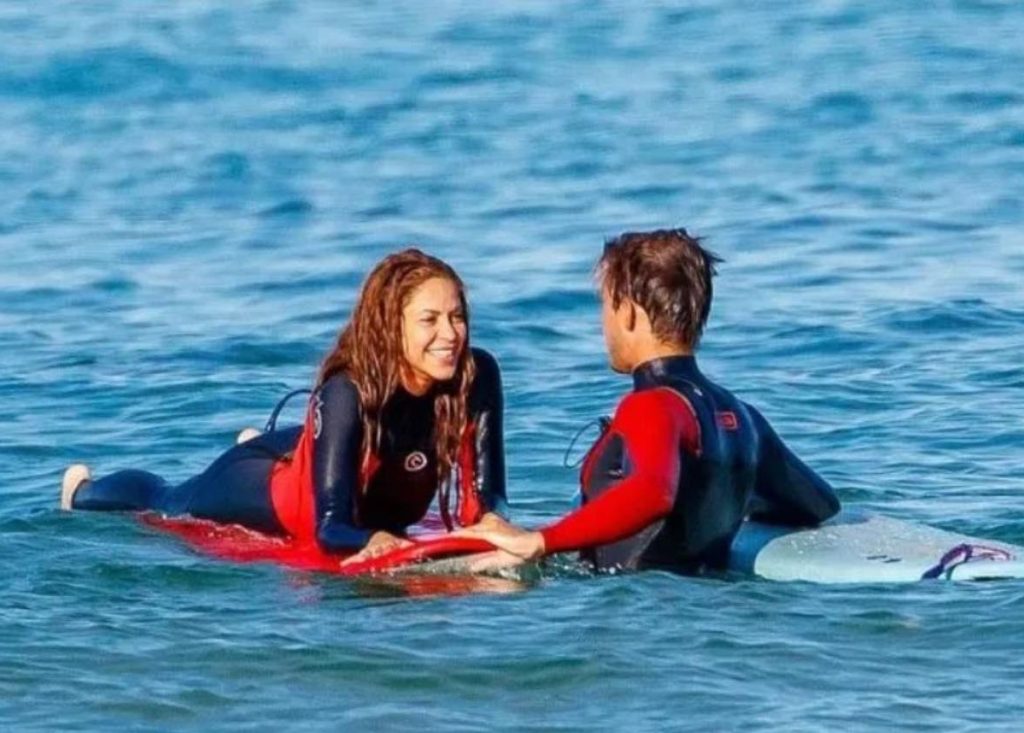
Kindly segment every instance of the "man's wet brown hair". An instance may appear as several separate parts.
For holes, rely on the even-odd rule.
[[[689,235],[685,229],[627,232],[605,243],[604,251],[596,267],[596,274],[600,284],[608,290],[615,308],[627,297],[646,310],[654,333],[659,339],[694,349],[698,344],[710,311],[713,294],[712,278],[716,273],[715,265],[723,261],[718,256],[702,247],[698,238]]]

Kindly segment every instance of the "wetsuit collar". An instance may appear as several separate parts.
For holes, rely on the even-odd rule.
[[[388,405],[410,405],[433,404],[436,394],[436,387],[433,387],[422,395],[415,395],[411,393],[402,385],[398,385],[388,401]]]
[[[634,388],[638,390],[664,384],[665,377],[677,377],[692,378],[701,376],[695,357],[691,355],[678,355],[652,359],[636,367],[633,372]]]

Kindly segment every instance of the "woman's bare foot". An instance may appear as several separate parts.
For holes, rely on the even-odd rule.
[[[60,508],[64,510],[72,510],[73,496],[81,486],[83,484],[91,480],[91,473],[89,468],[84,464],[73,464],[67,468],[63,476],[60,500]]]
[[[261,435],[261,431],[251,427],[247,427],[240,431],[236,439],[236,445],[244,443]]]

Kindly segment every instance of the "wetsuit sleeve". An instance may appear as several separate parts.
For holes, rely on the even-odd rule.
[[[312,398],[313,420],[313,482],[318,543],[327,551],[348,552],[360,550],[368,541],[372,531],[355,526],[355,505],[358,494],[362,431],[359,396],[355,385],[345,376],[337,375],[329,379]]]
[[[482,349],[474,349],[473,354],[477,369],[470,400],[472,418],[475,423],[475,439],[476,475],[481,498],[486,511],[508,516],[507,506],[505,452],[503,430],[503,394],[500,370],[497,362],[492,355]]]
[[[680,396],[665,389],[654,389],[628,395],[620,404],[609,430],[622,437],[630,465],[630,475],[551,526],[541,530],[548,554],[612,543],[630,536],[669,514],[674,504],[680,477],[680,447],[698,435],[699,427]]]
[[[786,446],[767,421],[757,410],[747,405],[759,435],[759,459],[755,491],[754,518],[771,523],[806,526],[819,524],[836,514],[840,508],[840,504],[831,486],[815,472],[807,466]]]

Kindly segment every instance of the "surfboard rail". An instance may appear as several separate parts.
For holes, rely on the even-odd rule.
[[[1024,547],[960,534],[921,524],[901,520],[857,508],[848,508],[816,528],[794,528],[747,521],[733,542],[730,558],[730,569],[772,580],[829,583],[902,583],[933,579],[970,580],[1011,578],[1024,578]]]
[[[426,562],[494,550],[494,546],[484,540],[447,535],[412,538],[412,544],[365,560],[341,564],[349,556],[325,552],[315,542],[301,543],[287,538],[271,536],[236,525],[224,525],[205,520],[183,517],[167,517],[151,512],[139,516],[141,522],[147,526],[174,535],[196,550],[220,559],[237,562],[270,562],[296,569],[352,576],[389,572]]]

